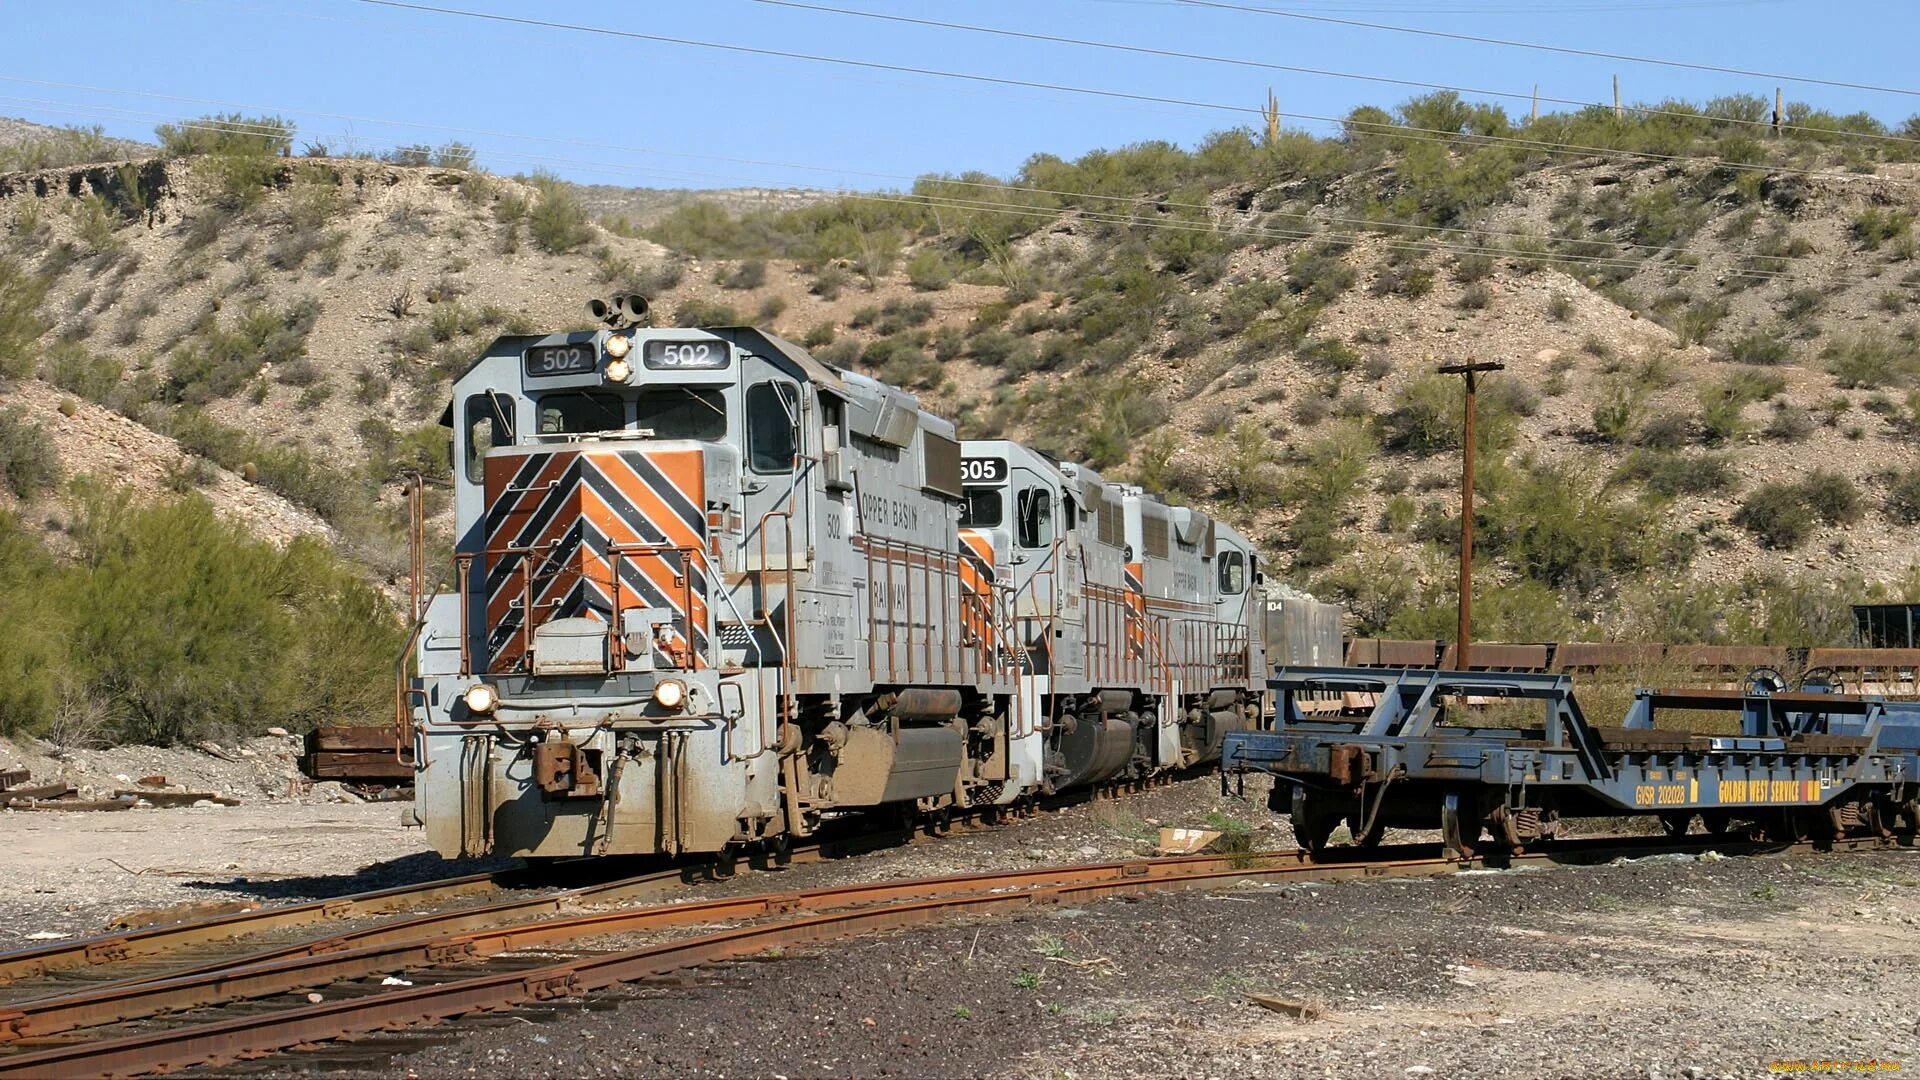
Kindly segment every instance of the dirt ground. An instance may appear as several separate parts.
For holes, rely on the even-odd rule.
[[[1774,1061],[1920,1061],[1920,933],[1914,912],[1920,857],[1901,852],[1713,861],[1649,859],[1620,865],[1166,895],[904,933],[702,971],[680,987],[619,990],[617,1006],[576,1007],[550,1022],[483,1029],[397,1059],[384,1074],[416,1077],[523,1076],[1116,1078],[1121,1077],[1739,1077],[1768,1075]],[[1251,993],[1309,1002],[1325,1010],[1320,1019],[1298,1020],[1251,1004]]]
[[[1008,1078],[1462,1076],[1687,1078],[1766,1075],[1771,1061],[1920,1060],[1920,852],[1897,851],[1758,859],[1659,857],[1619,865],[1174,894],[935,927],[693,972],[674,986],[623,989],[560,1006],[557,1019],[483,1027],[457,1025],[390,1058],[359,1056],[353,1066],[367,1076],[1004,1077]],[[0,817],[13,857],[0,888],[0,949],[36,935],[86,933],[123,910],[240,897],[288,902],[464,871],[424,851],[419,832],[400,829],[397,805],[250,803],[239,807]],[[1216,782],[1198,779],[1121,801],[1080,804],[989,830],[700,887],[696,894],[756,892],[1147,854],[1159,825],[1250,825],[1258,848],[1290,847],[1291,835],[1254,785],[1246,801],[1220,797]],[[1301,1020],[1252,1005],[1249,994],[1303,1000],[1325,1011],[1317,1020]],[[306,1075],[323,1063],[297,1055],[273,1059],[270,1075]]]

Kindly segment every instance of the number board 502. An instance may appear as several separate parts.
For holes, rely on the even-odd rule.
[[[690,340],[649,339],[644,343],[643,360],[645,368],[656,370],[708,370],[725,368],[730,360],[730,348],[726,342],[712,339]]]

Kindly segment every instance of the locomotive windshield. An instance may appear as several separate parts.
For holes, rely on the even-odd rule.
[[[695,388],[680,386],[657,386],[642,390],[636,400],[635,428],[652,431],[656,438],[714,441],[725,438],[727,426],[726,409],[721,392],[715,388]]]
[[[656,386],[642,389],[636,396],[601,390],[560,392],[543,395],[537,401],[538,434],[546,436],[630,430],[648,431],[656,439],[720,440],[726,436],[727,425],[725,401],[719,389],[676,386]],[[634,411],[631,422],[628,417],[628,401],[633,401]]]
[[[608,431],[623,428],[625,419],[624,403],[618,394],[600,391],[576,391],[547,394],[538,399],[539,434],[547,435]]]

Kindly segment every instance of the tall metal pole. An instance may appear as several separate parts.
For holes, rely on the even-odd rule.
[[[1473,506],[1477,372],[1504,370],[1504,365],[1497,362],[1479,362],[1441,366],[1437,370],[1443,374],[1461,374],[1465,381],[1463,439],[1463,464],[1461,490],[1461,540],[1458,593],[1458,625],[1455,655],[1455,669],[1466,672],[1470,667],[1473,535],[1474,517]]]

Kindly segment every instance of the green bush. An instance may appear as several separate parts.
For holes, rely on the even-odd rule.
[[[51,489],[60,480],[60,461],[49,434],[41,425],[27,421],[23,407],[0,408],[0,484],[20,498],[28,498]]]
[[[1869,332],[1831,342],[1821,353],[1838,385],[1844,388],[1874,388],[1905,385],[1920,375],[1920,355],[1912,342]]]
[[[230,396],[250,382],[263,366],[288,362],[305,355],[307,338],[322,309],[318,300],[310,297],[291,302],[284,310],[276,311],[262,304],[251,304],[231,327],[221,327],[211,312],[202,321],[191,338],[176,349],[169,366],[169,393],[173,400],[199,404]]]
[[[0,146],[0,173],[61,168],[67,166],[105,161],[113,157],[113,143],[105,136],[103,127],[95,125],[87,127],[65,127],[53,129],[49,134]]]
[[[713,327],[741,325],[743,320],[738,311],[730,305],[693,298],[689,298],[676,305],[674,316],[674,325],[682,327]]]
[[[1658,512],[1646,506],[1607,498],[1574,466],[1525,461],[1505,479],[1487,505],[1487,551],[1509,560],[1527,576],[1552,587],[1588,592],[1645,569],[1675,559],[1678,541],[1663,528]]]
[[[939,250],[930,247],[921,249],[909,261],[906,268],[907,279],[914,287],[926,291],[937,291],[946,289],[952,282],[956,273],[952,264]]]
[[[118,740],[170,743],[258,730],[273,723],[301,729],[321,720],[376,722],[390,709],[392,669],[402,642],[398,622],[383,596],[345,567],[320,541],[302,537],[280,550],[215,517],[206,502],[194,496],[141,508],[88,487],[72,535],[79,557],[71,566],[54,565],[11,521],[0,519],[0,597],[10,616],[0,624],[0,731],[36,731],[55,720],[64,692],[98,700]]]
[[[1887,517],[1895,523],[1902,525],[1920,525],[1920,469],[1894,474],[1890,479],[1884,505]]]
[[[1857,486],[1848,477],[1829,470],[1816,470],[1798,485],[1802,500],[1812,514],[1829,525],[1845,525],[1856,521],[1862,516],[1864,500]]]
[[[1311,302],[1324,304],[1336,298],[1354,285],[1358,274],[1345,260],[1341,248],[1322,246],[1297,252],[1288,262],[1288,285],[1293,292],[1303,295]]]
[[[1876,250],[1885,242],[1909,235],[1915,222],[1915,213],[1909,209],[1870,207],[1855,217],[1851,230],[1854,237],[1864,250]]]
[[[49,284],[46,279],[29,271],[24,264],[0,252],[0,378],[27,375],[33,370],[31,348],[45,330],[46,324],[41,309]]]
[[[1756,329],[1728,342],[1727,351],[1730,358],[1739,363],[1771,366],[1789,363],[1792,359],[1792,346],[1784,336]]]
[[[536,173],[531,182],[539,194],[527,216],[528,233],[542,250],[555,254],[568,252],[587,242],[594,235],[585,208],[571,186],[550,175]]]
[[[1812,522],[1801,491],[1797,485],[1773,482],[1762,485],[1750,493],[1733,516],[1733,523],[1750,532],[1762,546],[1777,549],[1792,549],[1803,543],[1811,533]]]
[[[1685,454],[1648,450],[1637,450],[1628,455],[1618,473],[1620,478],[1643,483],[1650,492],[1667,497],[1686,495],[1722,495],[1736,488],[1739,480],[1726,455],[1709,453]]]
[[[97,403],[107,403],[119,383],[124,372],[124,365],[118,356],[111,354],[95,354],[79,341],[63,340],[48,349],[40,369],[40,377],[63,389]]]

